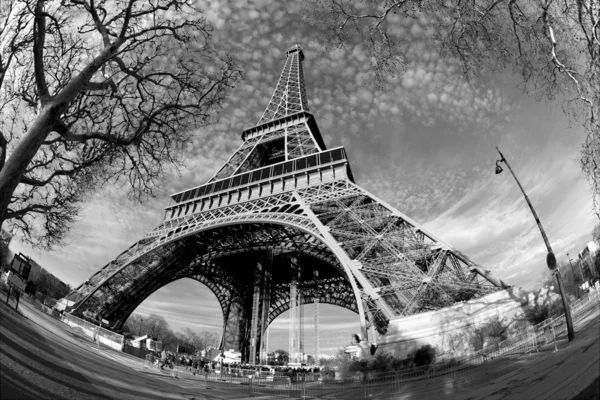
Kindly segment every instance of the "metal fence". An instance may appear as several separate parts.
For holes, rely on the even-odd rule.
[[[64,314],[62,318],[62,322],[80,331],[93,340],[98,343],[114,349],[120,351],[122,350],[124,343],[124,336],[101,327],[97,325],[74,316],[70,314]]]
[[[483,369],[475,367],[494,362],[495,368],[510,368],[509,357],[537,351],[540,346],[556,341],[556,337],[566,332],[565,317],[561,315],[529,328],[526,332],[485,348],[481,350],[426,366],[383,373],[358,373],[346,379],[336,379],[325,374],[315,373],[304,373],[287,376],[277,372],[258,371],[236,368],[227,368],[220,370],[210,370],[208,374],[187,367],[175,365],[171,368],[165,368],[168,374],[179,379],[198,382],[198,386],[214,387],[242,393],[246,395],[260,394],[296,398],[365,399],[374,397],[382,398],[408,392],[415,393],[426,390],[441,390],[449,386],[458,385],[466,380],[475,378],[485,373]],[[590,290],[586,295],[570,304],[574,323],[578,324],[600,304],[600,290]],[[156,357],[148,354],[145,364],[147,368],[155,368]]]

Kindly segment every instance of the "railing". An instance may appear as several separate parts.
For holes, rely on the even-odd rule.
[[[93,340],[98,343],[114,349],[120,351],[122,350],[124,343],[124,336],[101,327],[97,325],[74,316],[70,314],[64,314],[62,320],[66,324],[80,331]]]
[[[248,395],[259,394],[297,398],[314,397],[312,398],[351,399],[384,398],[388,396],[396,396],[400,393],[417,392],[426,388],[430,390],[442,389],[444,385],[450,385],[485,374],[485,369],[475,367],[494,362],[495,368],[510,368],[509,357],[537,351],[539,347],[556,340],[557,336],[567,331],[563,315],[547,320],[532,327],[522,334],[485,348],[481,350],[426,366],[381,373],[358,373],[345,379],[336,379],[325,374],[316,373],[298,374],[291,377],[265,371],[257,371],[241,368],[224,368],[219,371],[211,369],[206,376],[200,371],[180,366],[165,369],[170,376],[197,382],[206,386],[241,392]],[[571,304],[572,315],[575,324],[580,323],[596,307],[600,304],[600,291],[591,289],[586,295]],[[150,355],[146,356],[146,367],[153,368],[156,357]]]

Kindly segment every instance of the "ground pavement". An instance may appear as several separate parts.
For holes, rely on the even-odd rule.
[[[85,336],[36,308],[27,300],[22,298],[18,311],[14,311],[14,304],[11,299],[10,307],[4,304],[5,294],[0,293],[0,399],[125,399],[167,399],[180,400],[221,399],[230,400],[248,398],[239,392],[231,392],[210,386],[206,388],[202,381],[172,378],[167,373],[154,368],[145,368],[144,361],[136,357],[97,345]],[[461,399],[565,399],[584,400],[598,398],[598,380],[600,376],[600,308],[596,305],[586,320],[576,328],[576,341],[569,343],[564,339],[558,340],[558,351],[554,352],[553,344],[543,347],[540,352],[510,360],[503,360],[478,367],[475,372],[456,377],[450,381],[432,380],[415,385],[404,393],[385,398],[422,400],[446,398]],[[256,395],[252,398],[273,399],[282,397]],[[384,393],[373,393],[373,399],[383,398]]]
[[[60,400],[83,399],[104,399],[131,400],[135,399],[178,400],[223,399],[232,400],[242,398],[239,394],[207,389],[200,383],[178,385],[176,380],[157,369],[144,369],[144,361],[139,358],[98,346],[66,325],[37,309],[30,303],[22,298],[17,311],[14,310],[14,303],[11,298],[10,307],[5,304],[6,295],[0,291],[0,399],[43,399]]]

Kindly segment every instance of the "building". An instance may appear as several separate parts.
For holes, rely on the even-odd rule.
[[[590,241],[582,251],[580,251],[578,257],[584,279],[592,282],[596,281],[600,278],[599,267],[595,264],[597,263],[596,256],[599,250],[600,250],[600,246],[594,241]]]

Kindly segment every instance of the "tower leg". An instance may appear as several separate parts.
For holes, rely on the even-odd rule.
[[[228,308],[224,321],[223,337],[221,346],[224,351],[227,350],[241,351],[243,354],[244,348],[244,336],[246,316],[243,305],[239,299],[233,299]]]
[[[320,365],[319,358],[319,347],[320,343],[319,332],[319,300],[317,297],[314,301],[314,341],[315,339],[314,348],[314,365],[318,366]]]
[[[253,365],[257,364],[256,354],[257,356],[257,348],[259,344],[258,331],[260,323],[259,318],[259,313],[261,306],[261,292],[262,274],[263,270],[262,265],[258,262],[256,270],[254,287],[252,307],[251,323],[250,346],[249,363]]]
[[[297,300],[298,308],[298,324],[297,322],[298,330],[298,362],[305,362],[304,356],[305,352],[304,345],[304,319],[303,292],[300,290],[298,290],[298,302]],[[299,275],[299,282],[301,277]],[[299,273],[301,270],[299,267]]]
[[[289,362],[296,363],[297,361],[298,344],[297,329],[297,320],[298,306],[297,302],[298,270],[298,261],[296,257],[292,257],[290,260],[290,300],[289,333]]]
[[[266,252],[266,258],[264,262],[263,275],[263,282],[261,290],[262,306],[260,321],[260,350],[259,362],[264,365],[267,365],[268,340],[268,322],[271,303],[272,277],[273,253],[271,249]]]
[[[319,346],[320,342],[319,331],[319,298],[315,296],[313,300],[314,302],[314,365],[318,366],[320,365],[319,358]],[[316,290],[318,287],[318,270],[315,268],[313,271],[313,281],[315,282]]]
[[[304,345],[303,340],[304,336],[303,331],[304,326],[303,321],[303,310],[302,306],[303,300],[303,295],[300,286],[304,279],[303,274],[303,267],[298,261],[297,257],[290,258],[290,270],[291,274],[290,285],[290,328],[289,332],[290,354],[290,362],[297,363],[301,363],[304,351]]]
[[[232,302],[228,303],[223,317],[223,328],[219,348],[219,349],[222,355],[224,351],[230,350],[230,349],[226,347],[232,343],[227,343],[226,339],[227,335],[227,324],[229,319],[229,315],[231,308],[231,303]]]

